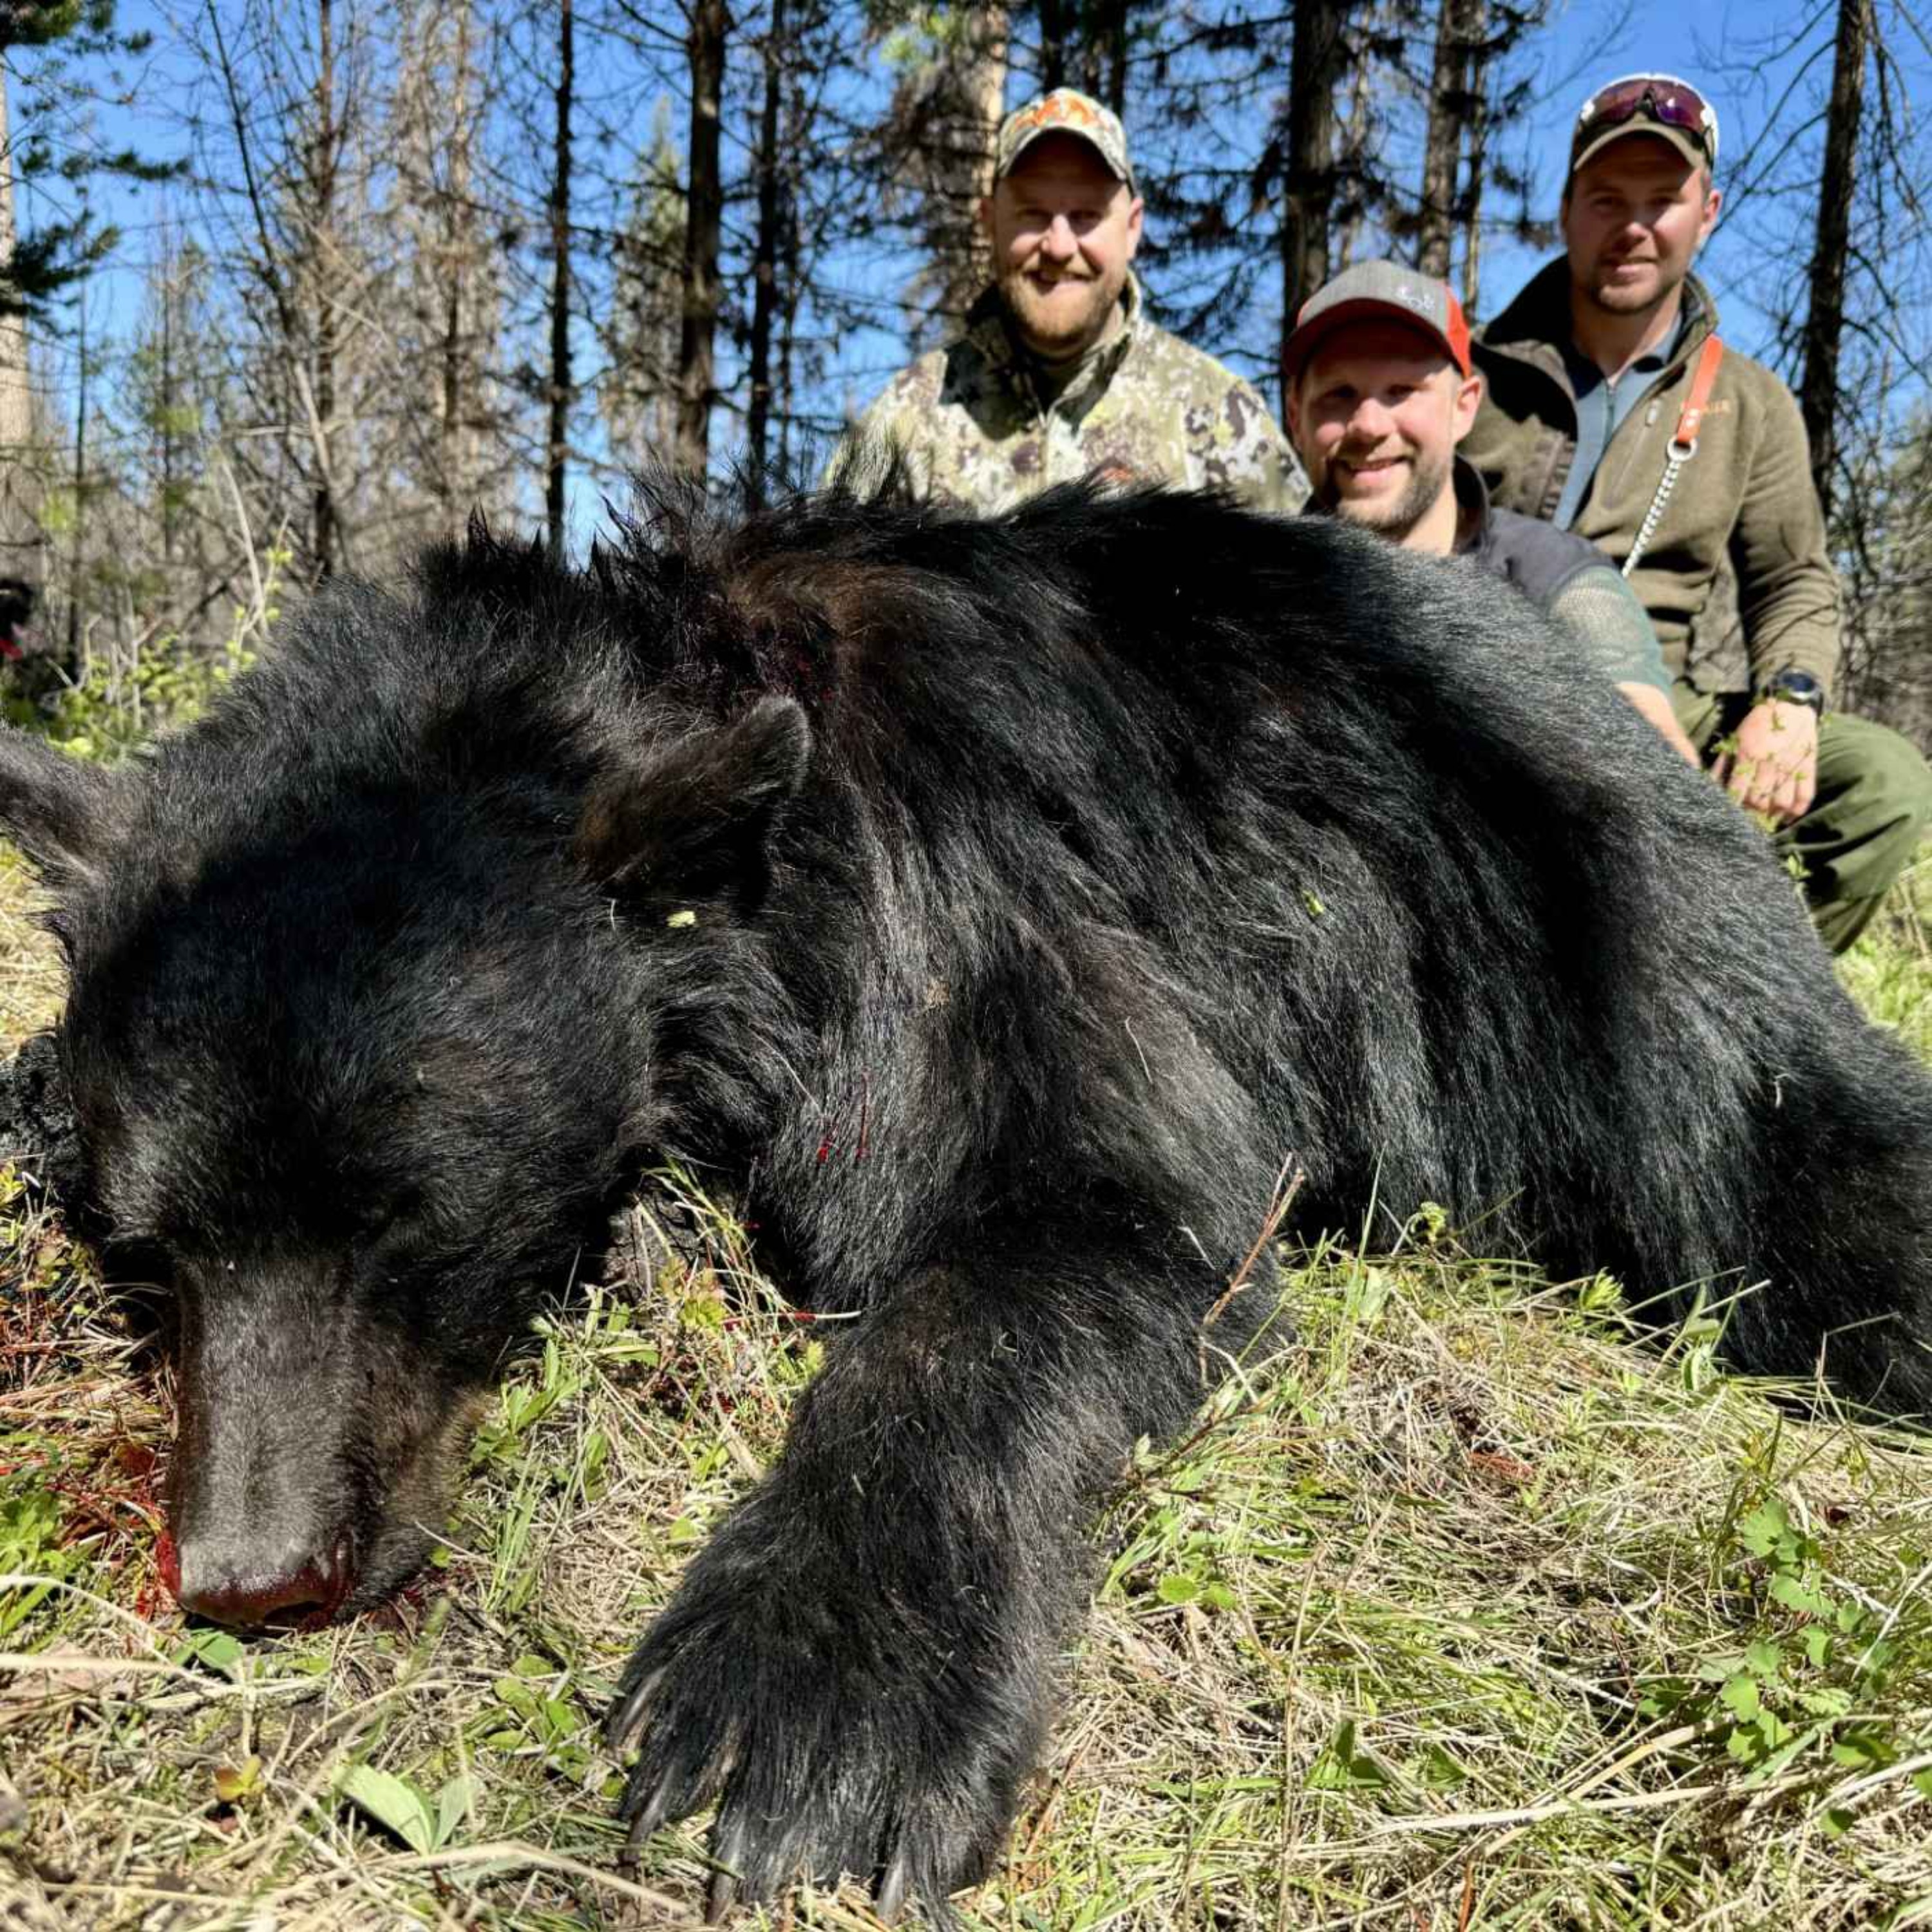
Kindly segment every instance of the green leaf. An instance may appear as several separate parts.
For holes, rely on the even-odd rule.
[[[1798,1694],[1799,1704],[1810,1714],[1823,1719],[1834,1720],[1844,1717],[1852,1707],[1853,1700],[1849,1692],[1838,1687],[1826,1685],[1801,1690]]]
[[[364,1764],[348,1768],[337,1780],[338,1791],[370,1818],[418,1852],[428,1852],[436,1848],[436,1818],[424,1795],[412,1782]]]
[[[497,1700],[506,1707],[525,1717],[534,1716],[538,1701],[537,1694],[532,1690],[525,1681],[513,1677],[503,1677],[495,1681],[493,1689]]]
[[[1852,1730],[1844,1732],[1832,1747],[1832,1756],[1840,1766],[1856,1771],[1881,1768],[1894,1760],[1897,1754],[1887,1740],[1869,1730]]]
[[[1388,1774],[1372,1755],[1358,1746],[1356,1723],[1352,1719],[1342,1723],[1330,1744],[1312,1766],[1307,1780],[1309,1789],[1337,1790],[1387,1788],[1390,1782]]]
[[[1163,1601],[1171,1604],[1180,1605],[1195,1602],[1202,1594],[1202,1586],[1199,1580],[1184,1573],[1172,1571],[1162,1575],[1156,1586],[1156,1594]]]
[[[1774,1643],[1760,1639],[1748,1646],[1744,1654],[1744,1667],[1761,1678],[1775,1680],[1778,1674],[1783,1654],[1780,1648]]]
[[[1467,1768],[1440,1744],[1432,1742],[1412,1768],[1412,1774],[1418,1783],[1434,1789],[1449,1789],[1466,1782],[1469,1774]]]
[[[231,1676],[244,1654],[244,1646],[233,1633],[220,1628],[195,1631],[184,1638],[174,1652],[172,1660],[182,1664],[196,1664]]]
[[[1791,1610],[1814,1616],[1828,1616],[1832,1606],[1816,1592],[1805,1586],[1796,1575],[1782,1572],[1772,1578],[1768,1592],[1774,1600]]]
[[[1740,1541],[1751,1554],[1760,1557],[1769,1556],[1789,1528],[1788,1516],[1782,1502],[1772,1497],[1738,1522],[1737,1533]]]
[[[436,1846],[439,1848],[450,1843],[457,1831],[472,1808],[477,1793],[476,1779],[466,1772],[447,1781],[436,1796]]]
[[[1758,1718],[1762,1709],[1760,1689],[1756,1680],[1742,1673],[1729,1679],[1719,1690],[1720,1700],[1741,1720],[1750,1724]]]

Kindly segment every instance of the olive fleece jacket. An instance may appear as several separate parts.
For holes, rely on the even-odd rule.
[[[1697,665],[1686,665],[1688,637],[1728,552],[1734,570],[1754,686],[1786,670],[1807,672],[1829,692],[1840,658],[1838,590],[1810,470],[1808,442],[1795,398],[1774,374],[1726,344],[1694,458],[1682,466],[1658,528],[1629,581],[1651,618],[1671,675],[1702,686]],[[1560,259],[1537,273],[1512,304],[1478,334],[1474,355],[1486,382],[1479,417],[1460,450],[1481,475],[1497,506],[1547,519],[1556,508],[1576,450],[1576,405],[1560,346],[1570,329],[1568,263]],[[1715,304],[1694,276],[1684,283],[1685,327],[1670,361],[1612,436],[1570,527],[1622,566],[1654,496],[1700,348],[1718,326]]]

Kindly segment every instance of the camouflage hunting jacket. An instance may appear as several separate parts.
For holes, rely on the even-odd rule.
[[[1004,509],[1049,486],[1097,472],[1108,481],[1159,481],[1187,488],[1222,487],[1252,508],[1286,512],[1300,508],[1306,488],[1290,448],[1256,388],[1208,356],[1148,320],[1138,284],[1130,274],[1124,292],[1126,327],[1081,367],[1058,395],[1048,396],[1036,380],[1033,362],[1010,333],[998,290],[990,287],[974,306],[961,338],[903,369],[849,428],[827,469],[836,475],[859,449],[896,446],[922,494],[990,512]]]

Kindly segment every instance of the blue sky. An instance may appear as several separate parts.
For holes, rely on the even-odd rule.
[[[1822,88],[1828,80],[1833,0],[1796,5],[1790,0],[1712,0],[1695,9],[1678,0],[1633,0],[1624,5],[1571,4],[1538,39],[1539,94],[1518,135],[1536,161],[1538,212],[1553,214],[1570,122],[1579,100],[1592,85],[1637,68],[1676,72],[1696,82],[1718,106],[1723,124],[1724,161],[1719,184],[1734,191],[1738,179],[1729,170],[1772,122],[1774,107],[1785,102],[1777,123],[1780,140],[1791,138],[1805,117],[1786,94]],[[1780,223],[1802,228],[1813,212],[1808,197],[1780,208],[1764,205],[1719,226],[1702,266],[1723,308],[1726,337],[1736,348],[1774,359],[1775,345],[1766,316],[1754,296],[1765,289],[1766,251],[1750,240],[1754,227],[1781,238]],[[164,11],[152,0],[122,0],[118,19],[124,32],[147,27],[158,41],[136,103],[104,116],[99,132],[107,146],[132,143],[152,155],[174,152],[180,143],[181,69]],[[116,272],[100,279],[90,300],[90,330],[98,336],[126,328],[138,301],[139,272],[160,207],[151,190],[115,208],[125,235]],[[841,344],[833,382],[840,394],[861,402],[903,352],[896,333],[890,329],[860,332]],[[1485,248],[1482,309],[1493,314],[1544,257],[1499,236]],[[1898,48],[1905,62],[1906,98],[1932,101],[1932,58],[1922,45]],[[850,276],[888,297],[902,270],[884,260],[851,263]],[[1252,368],[1271,332],[1252,329],[1244,366]],[[650,123],[653,99],[640,92],[635,122],[641,131]],[[56,367],[71,366],[71,353],[56,353]],[[598,514],[587,493],[582,512]]]

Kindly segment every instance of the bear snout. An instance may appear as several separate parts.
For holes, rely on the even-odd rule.
[[[356,1573],[352,1539],[345,1528],[317,1550],[300,1540],[254,1539],[247,1534],[205,1534],[184,1538],[178,1546],[170,1582],[178,1603],[186,1612],[231,1626],[251,1628],[274,1622],[329,1620],[338,1611],[353,1588]]]

